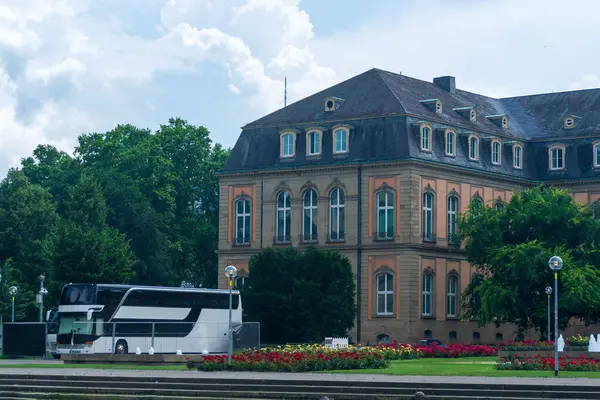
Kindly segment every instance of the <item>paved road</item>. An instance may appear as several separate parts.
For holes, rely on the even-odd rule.
[[[210,372],[188,371],[148,370],[125,370],[103,369],[69,368],[0,368],[0,376],[28,374],[32,375],[55,376],[67,375],[113,377],[141,377],[174,378],[178,377],[214,379],[227,377],[233,379],[271,379],[294,380],[326,381],[381,382],[418,383],[462,383],[520,385],[538,385],[589,386],[600,387],[600,379],[584,378],[518,378],[512,377],[508,378],[488,377],[466,377],[450,376],[446,377],[412,376],[372,375],[364,374],[328,374],[306,373],[266,373],[244,372]],[[48,364],[57,362],[48,360]]]

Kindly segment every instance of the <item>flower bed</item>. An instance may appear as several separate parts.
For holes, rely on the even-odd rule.
[[[573,336],[568,338],[566,341],[566,345],[568,345],[574,347],[588,347],[590,339],[588,335],[587,337],[580,335],[576,335],[578,336]]]
[[[535,357],[520,357],[516,356],[509,358],[502,358],[495,366],[495,370],[554,370],[554,358],[548,356],[544,357],[539,355]],[[593,359],[583,356],[575,358],[570,358],[562,356],[564,357],[559,357],[559,369],[565,371],[579,371],[600,372],[600,360]]]
[[[499,344],[500,349],[503,351],[529,351],[548,350],[552,350],[554,347],[554,341],[534,341],[524,340],[526,341],[512,342],[504,342]]]
[[[437,346],[432,344],[428,346],[415,346],[416,349],[421,351],[424,358],[447,358],[470,357],[478,357],[495,356],[499,353],[497,348],[485,345],[475,345],[471,344],[467,345],[457,344],[452,344],[445,346]]]
[[[242,371],[306,372],[311,371],[361,369],[375,369],[389,367],[389,360],[415,358],[419,356],[419,352],[408,346],[401,346],[396,348],[379,346],[375,347],[360,347],[351,346],[341,349],[328,348],[321,345],[300,345],[271,348],[258,350],[249,350],[237,353],[232,356],[232,365],[231,370]],[[202,362],[197,368],[203,371],[229,370],[227,355],[210,355],[202,357]]]

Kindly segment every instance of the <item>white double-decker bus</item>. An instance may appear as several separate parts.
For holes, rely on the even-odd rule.
[[[57,354],[120,354],[135,353],[138,348],[145,354],[152,347],[156,353],[166,353],[175,354],[179,349],[183,354],[206,353],[224,353],[228,350],[229,308],[229,290],[101,284],[68,284],[63,287],[58,310],[60,316],[57,337]],[[234,329],[242,325],[242,305],[239,291],[233,291],[232,302],[232,324]]]

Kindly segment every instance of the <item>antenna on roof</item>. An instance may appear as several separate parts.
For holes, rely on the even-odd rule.
[[[284,80],[284,108],[287,104],[287,77],[285,77]]]

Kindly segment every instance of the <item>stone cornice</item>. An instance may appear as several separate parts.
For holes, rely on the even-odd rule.
[[[525,178],[512,177],[507,175],[454,166],[412,158],[390,162],[366,163],[360,162],[356,162],[323,166],[312,166],[296,167],[293,169],[277,169],[233,172],[220,174],[220,178],[249,177],[257,177],[271,175],[279,175],[291,172],[296,173],[316,173],[356,169],[360,167],[364,169],[379,169],[409,166],[416,166],[438,171],[457,172],[476,177],[494,177],[494,179],[514,184],[520,184],[529,185],[541,183],[541,181],[530,180]]]

